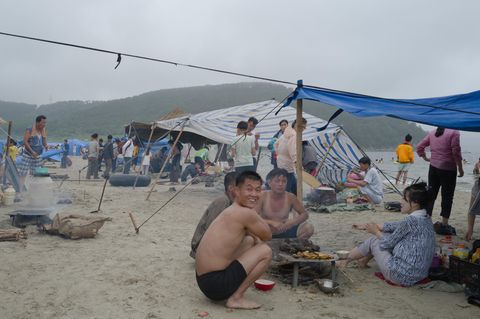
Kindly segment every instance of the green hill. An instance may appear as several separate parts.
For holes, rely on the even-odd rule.
[[[13,121],[13,135],[20,138],[26,127],[31,126],[36,115],[43,114],[48,117],[47,131],[50,140],[59,140],[65,138],[87,138],[92,132],[97,132],[102,136],[109,134],[117,135],[122,134],[124,125],[131,121],[150,122],[178,107],[188,113],[197,113],[227,107],[266,100],[273,98],[281,100],[292,91],[284,86],[265,83],[239,83],[235,84],[212,85],[161,90],[145,93],[137,96],[107,101],[67,101],[37,106],[35,105],[0,101],[0,116],[5,119]],[[363,147],[371,149],[382,149],[395,147],[407,132],[414,136],[414,141],[417,141],[426,134],[419,126],[409,122],[384,117],[371,119],[357,118],[344,112],[334,122],[343,126],[348,133]],[[334,112],[335,108],[324,104],[305,101],[305,112],[327,119]]]

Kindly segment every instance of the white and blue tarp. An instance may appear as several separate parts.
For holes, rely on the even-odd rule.
[[[258,119],[259,123],[255,129],[256,133],[260,134],[259,145],[266,148],[274,134],[278,132],[280,120],[286,119],[291,124],[296,117],[296,110],[291,107],[285,107],[276,115],[281,106],[276,100],[267,101],[237,106],[195,114],[189,114],[173,119],[157,121],[153,124],[160,129],[179,132],[183,126],[184,131],[202,136],[217,143],[231,144],[236,136],[236,128],[239,121],[246,121],[252,116]],[[307,127],[303,133],[303,140],[311,143],[317,151],[318,163],[323,162],[319,175],[320,181],[327,184],[334,185],[341,181],[352,167],[358,166],[358,159],[363,156],[360,150],[341,128],[333,124],[329,124],[325,130],[318,133],[317,129],[326,125],[326,121],[304,112],[303,116],[307,121]]]
[[[287,100],[286,106],[295,100],[302,99],[317,101],[334,106],[360,117],[386,116],[434,126],[469,131],[480,132],[480,91],[463,94],[432,98],[412,99],[390,99],[332,90],[306,87],[297,87],[296,89]]]
[[[69,152],[68,155],[73,156],[80,156],[81,154],[81,150],[82,148],[86,148],[88,145],[88,141],[85,141],[77,139],[68,139],[69,148]],[[63,141],[61,144],[63,145]]]

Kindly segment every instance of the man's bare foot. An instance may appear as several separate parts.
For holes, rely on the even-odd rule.
[[[254,302],[246,299],[244,298],[235,298],[231,297],[227,300],[226,305],[227,308],[236,309],[257,309],[261,307],[261,305]]]

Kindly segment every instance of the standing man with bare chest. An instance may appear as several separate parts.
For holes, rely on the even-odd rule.
[[[30,128],[27,128],[24,134],[23,141],[24,146],[25,150],[23,154],[23,160],[18,167],[19,174],[21,178],[22,185],[24,185],[26,176],[29,174],[33,174],[37,168],[41,167],[42,163],[41,155],[44,149],[48,149],[46,131],[46,118],[43,114],[36,117],[34,125]]]

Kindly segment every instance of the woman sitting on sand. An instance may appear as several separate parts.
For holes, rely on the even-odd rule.
[[[405,286],[411,286],[428,276],[428,271],[434,255],[435,247],[435,235],[431,218],[425,211],[429,197],[426,183],[419,183],[407,187],[404,191],[401,207],[401,212],[409,215],[400,222],[389,222],[379,225],[374,223],[352,225],[356,229],[365,230],[374,235],[361,244],[350,252],[346,261],[339,262],[339,267],[344,267],[350,262],[357,259],[359,266],[365,266],[373,257],[385,278],[393,283]]]

